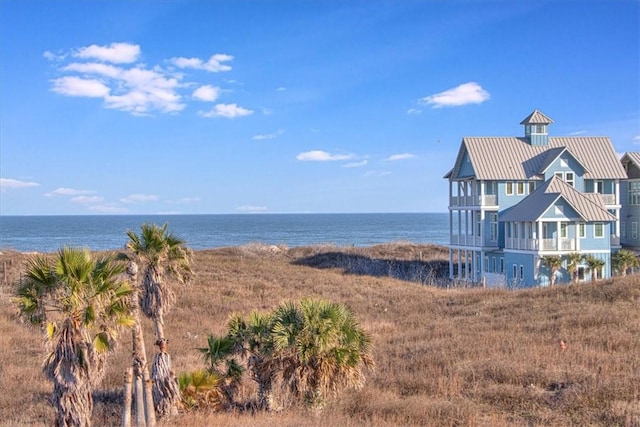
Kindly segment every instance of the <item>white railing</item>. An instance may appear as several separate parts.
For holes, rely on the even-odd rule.
[[[482,238],[477,236],[467,235],[451,235],[450,241],[452,245],[479,246],[478,247],[482,246]]]
[[[616,195],[614,194],[600,194],[600,196],[603,201],[605,205],[616,205]]]
[[[454,207],[461,206],[498,206],[498,200],[497,195],[468,196],[461,195],[459,196],[450,196],[450,206]]]

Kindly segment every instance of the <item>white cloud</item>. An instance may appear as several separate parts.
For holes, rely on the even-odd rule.
[[[396,161],[401,160],[410,159],[415,157],[415,155],[410,153],[404,153],[400,154],[396,154],[392,155],[386,159],[384,160],[387,161]]]
[[[475,82],[468,82],[451,89],[432,95],[422,98],[420,101],[426,104],[431,105],[436,108],[455,106],[460,106],[470,104],[478,104],[482,103],[490,98],[490,94]]]
[[[25,181],[8,178],[0,178],[0,191],[4,191],[7,189],[13,189],[22,188],[35,187],[41,185],[38,183],[29,181]]]
[[[197,100],[211,102],[215,101],[220,95],[220,88],[209,85],[204,85],[199,87],[193,92],[192,97]]]
[[[281,92],[283,91],[285,91],[288,89],[285,87],[279,87],[275,90]]]
[[[96,63],[72,63],[60,69],[67,72],[79,72],[86,76],[91,75],[98,75],[103,80],[67,76],[54,80],[54,91],[66,95],[73,96],[102,97],[107,108],[122,110],[136,114],[146,114],[151,111],[174,112],[183,110],[186,105],[181,103],[181,96],[176,92],[180,85],[178,79],[164,74],[162,71],[150,70],[138,67],[126,69],[108,64]]]
[[[344,164],[343,167],[348,168],[353,168],[366,166],[368,164],[368,160],[365,159],[359,162],[355,162]]]
[[[132,194],[124,198],[120,199],[121,202],[126,203],[142,203],[156,201],[160,198],[156,195],[151,195],[143,194],[137,193],[139,194]]]
[[[259,134],[252,137],[253,140],[268,140],[273,139],[281,135],[285,132],[285,131],[281,129],[271,134]]]
[[[633,142],[637,144],[640,144],[640,135],[638,135],[633,138]]]
[[[52,91],[63,95],[72,96],[103,98],[109,96],[110,89],[98,80],[92,79],[85,79],[73,76],[67,76],[54,79]]]
[[[238,211],[247,212],[264,212],[268,210],[267,207],[263,206],[245,205],[237,208]]]
[[[199,113],[201,116],[209,118],[214,117],[221,117],[233,119],[234,118],[246,116],[253,114],[253,111],[239,106],[235,104],[217,104],[213,109],[207,112],[200,111]]]
[[[94,194],[96,191],[88,190],[82,190],[60,187],[52,192],[47,193],[44,195],[48,197],[57,196],[71,196],[73,197]]]
[[[117,63],[132,63],[137,60],[141,52],[139,45],[124,43],[111,43],[110,45],[106,46],[91,45],[91,46],[80,48],[73,55],[77,57],[95,59],[106,62]]]
[[[89,204],[100,203],[104,201],[104,198],[99,196],[78,196],[71,198],[71,202],[75,203],[84,204]]]
[[[585,130],[580,130],[578,131],[570,132],[569,135],[575,136],[585,134],[588,132]]]
[[[224,54],[214,54],[205,62],[198,58],[173,57],[170,61],[179,68],[188,68],[202,70],[210,72],[217,72],[230,71],[232,67],[222,63],[233,60],[233,56]]]
[[[332,154],[324,151],[318,150],[311,151],[299,153],[296,157],[296,159],[302,161],[335,161],[348,160],[354,158],[354,155],[350,154]]]
[[[407,114],[410,115],[416,115],[421,114],[422,111],[418,109],[414,108],[411,108],[407,110]]]

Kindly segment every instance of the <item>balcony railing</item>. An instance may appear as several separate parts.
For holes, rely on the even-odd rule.
[[[614,194],[600,194],[600,196],[603,201],[605,205],[616,205],[616,195]]]
[[[450,196],[450,206],[454,207],[461,206],[498,206],[498,199],[497,195],[488,195],[464,196]]]

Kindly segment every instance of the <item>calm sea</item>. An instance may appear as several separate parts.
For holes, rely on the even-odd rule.
[[[187,241],[187,245],[193,249],[200,249],[242,245],[247,243],[282,244],[292,247],[319,244],[366,246],[397,241],[407,241],[418,243],[446,244],[448,240],[448,215],[444,213],[387,213],[383,214],[244,214],[212,215],[88,216],[0,216],[0,249],[11,249],[23,252],[52,252],[65,245],[89,248],[93,250],[116,249],[123,247],[127,240],[126,231],[132,230],[138,234],[143,223],[168,224],[168,230]]]

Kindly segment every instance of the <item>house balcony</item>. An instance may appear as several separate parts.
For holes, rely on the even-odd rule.
[[[467,235],[462,234],[460,235],[451,235],[450,244],[454,246],[471,246],[481,248],[486,248],[497,249],[498,245],[497,241],[490,241],[482,237],[477,236]]]
[[[460,207],[483,206],[489,206],[491,207],[498,206],[498,199],[497,195],[485,195],[465,196],[462,195],[458,196],[450,196],[450,207]]]
[[[558,251],[565,252],[580,251],[580,241],[583,239],[565,238],[551,238],[539,239],[517,238],[505,238],[505,249],[509,249],[531,251]],[[611,247],[620,246],[620,236],[611,235],[610,242]]]
[[[577,239],[561,238],[534,239],[522,238],[505,238],[505,249],[511,249],[533,251],[574,251],[579,249],[579,244]]]

